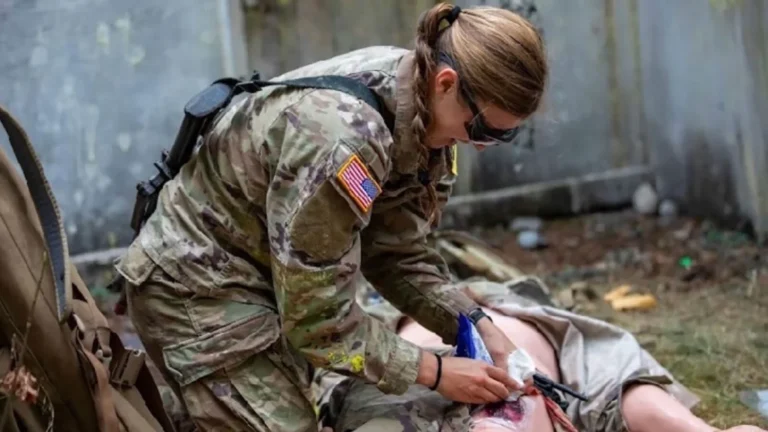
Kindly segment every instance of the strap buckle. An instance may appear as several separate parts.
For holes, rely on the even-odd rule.
[[[123,353],[113,360],[110,372],[110,381],[117,386],[128,387],[133,387],[138,379],[139,374],[145,363],[146,355],[144,351],[138,350],[130,350],[126,349]]]

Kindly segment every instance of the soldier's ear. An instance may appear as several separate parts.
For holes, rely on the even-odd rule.
[[[444,96],[456,92],[458,83],[458,75],[451,67],[441,67],[435,74],[433,82],[434,86],[433,90],[436,95]]]

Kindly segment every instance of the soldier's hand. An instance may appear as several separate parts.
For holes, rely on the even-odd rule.
[[[455,357],[447,357],[443,359],[442,376],[437,391],[446,398],[458,402],[478,404],[484,404],[496,402],[506,399],[512,391],[518,389],[518,385],[508,374],[505,370],[488,364],[482,361]]]
[[[456,357],[443,357],[440,381],[436,390],[442,395],[450,400],[463,403],[484,404],[496,402],[507,398],[512,391],[518,389],[516,382],[503,370],[482,361]],[[437,358],[432,354],[427,353],[423,358],[421,372],[419,376],[419,382],[424,385],[432,387],[437,377]]]

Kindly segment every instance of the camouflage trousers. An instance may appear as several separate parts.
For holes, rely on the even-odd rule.
[[[309,364],[281,337],[277,312],[272,306],[234,288],[226,294],[204,293],[192,290],[175,281],[157,266],[152,266],[145,274],[141,283],[127,286],[129,313],[146,351],[180,401],[184,412],[199,429],[207,431],[222,431],[297,432],[317,430],[317,418],[311,398],[311,379],[313,371]]]
[[[627,428],[621,413],[621,402],[624,391],[634,384],[649,384],[662,387],[689,409],[698,402],[698,398],[673,379],[670,373],[646,352],[629,332],[606,322],[547,306],[547,296],[542,281],[527,277],[504,284],[480,280],[467,282],[466,289],[471,296],[484,307],[531,325],[546,338],[554,352],[559,370],[560,382],[586,395],[590,401],[584,402],[568,397],[567,415],[578,430],[589,432],[626,432]],[[324,424],[333,427],[335,431],[377,432],[382,431],[454,432],[472,430],[470,406],[455,404],[424,388],[413,387],[403,395],[384,395],[375,386],[356,380],[352,380],[324,370],[317,370],[315,378],[315,391],[319,400]],[[369,292],[358,297],[366,312],[383,321],[395,329],[404,316],[384,300],[378,299],[375,293]]]

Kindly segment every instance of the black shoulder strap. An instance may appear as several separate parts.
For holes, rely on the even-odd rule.
[[[131,226],[137,236],[143,225],[155,209],[158,194],[166,182],[176,175],[181,168],[191,157],[200,136],[220,111],[231,102],[232,98],[244,92],[255,93],[268,86],[282,86],[306,89],[324,89],[340,91],[355,96],[375,109],[382,117],[390,133],[394,133],[394,116],[386,107],[380,97],[361,82],[349,77],[332,75],[315,76],[281,81],[263,81],[256,72],[249,81],[242,81],[232,78],[219,79],[191,99],[184,108],[185,115],[170,152],[163,152],[161,160],[154,164],[158,171],[152,178],[137,185],[137,197],[131,220]]]
[[[69,270],[67,241],[60,215],[59,209],[48,181],[44,173],[42,165],[36,154],[27,134],[18,122],[10,113],[0,106],[0,120],[8,136],[11,147],[20,165],[41,224],[49,256],[46,261],[51,270],[55,287],[56,305],[57,316],[60,323],[69,317],[72,293]]]
[[[261,81],[258,74],[254,74],[251,80],[238,84],[235,88],[235,94],[244,92],[254,93],[267,86],[283,86],[308,89],[324,89],[340,91],[351,95],[357,97],[380,113],[388,129],[393,133],[394,127],[394,117],[386,107],[376,93],[359,81],[345,76],[327,75],[299,78],[290,80],[278,81]]]

